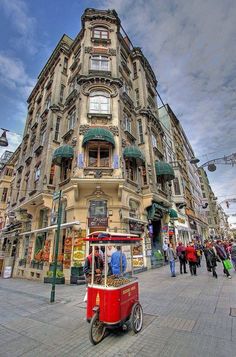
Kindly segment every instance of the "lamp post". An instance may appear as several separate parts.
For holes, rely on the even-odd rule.
[[[55,301],[55,295],[56,275],[57,270],[58,254],[58,249],[59,245],[60,233],[62,210],[61,200],[62,196],[62,191],[60,190],[59,192],[55,192],[54,195],[53,199],[56,200],[58,199],[58,213],[57,222],[56,239],[55,244],[53,269],[52,286],[50,300],[51,303]]]
[[[8,141],[6,135],[6,134],[9,130],[2,128],[1,128],[3,131],[2,135],[0,137],[0,146],[6,147],[7,145],[8,147]]]

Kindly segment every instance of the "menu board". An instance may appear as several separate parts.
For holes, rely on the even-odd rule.
[[[133,257],[133,267],[135,268],[139,268],[144,266],[143,255],[143,248],[142,244],[140,244],[132,247]]]

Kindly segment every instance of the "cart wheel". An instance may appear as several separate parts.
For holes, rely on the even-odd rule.
[[[139,303],[135,303],[132,308],[130,319],[131,327],[135,334],[141,331],[143,323],[143,311],[141,306]]]
[[[106,329],[103,323],[99,321],[99,312],[96,312],[93,316],[90,323],[89,336],[90,342],[95,345],[99,343],[103,339],[105,332]]]

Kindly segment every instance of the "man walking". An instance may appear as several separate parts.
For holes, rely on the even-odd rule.
[[[170,244],[169,242],[168,247],[166,251],[168,260],[169,260],[171,275],[172,277],[176,277],[175,270],[175,260],[176,256],[173,248],[171,242]]]
[[[186,248],[187,247],[183,246],[182,242],[179,242],[178,245],[177,249],[176,247],[176,252],[179,259],[180,265],[180,274],[183,274],[183,270],[184,270],[184,274],[186,274],[187,273],[186,268]]]

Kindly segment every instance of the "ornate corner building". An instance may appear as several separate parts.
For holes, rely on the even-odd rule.
[[[88,249],[83,240],[86,234],[99,230],[107,230],[134,233],[143,237],[143,243],[134,251],[136,267],[150,267],[155,263],[151,257],[162,245],[163,226],[168,222],[171,203],[171,193],[169,184],[175,177],[173,168],[167,162],[163,128],[159,120],[156,89],[157,79],[149,63],[139,47],[133,47],[127,36],[123,33],[118,15],[114,10],[103,11],[92,9],[86,9],[82,17],[82,29],[74,40],[65,35],[61,39],[39,75],[38,80],[28,100],[28,113],[13,184],[9,211],[15,213],[21,223],[14,272],[15,276],[41,280],[46,274],[53,259],[57,201],[53,200],[53,193],[62,191],[62,226],[59,247],[59,259],[62,263],[66,281],[70,276],[70,268],[83,262]]]

